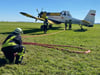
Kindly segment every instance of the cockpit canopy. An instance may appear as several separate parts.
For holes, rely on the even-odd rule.
[[[67,16],[72,17],[69,12],[69,11],[56,12],[49,12],[43,11],[45,12],[41,12],[37,15],[39,16],[37,17],[44,18],[47,16]]]
[[[70,11],[62,11],[61,14],[63,16],[71,16],[69,12]]]

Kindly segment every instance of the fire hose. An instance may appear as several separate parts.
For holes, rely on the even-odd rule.
[[[33,45],[45,47],[54,49],[59,50],[66,51],[72,53],[85,54],[87,54],[91,52],[91,51],[81,47],[72,46],[68,45],[58,45],[46,44],[37,43],[29,42],[23,42],[24,45]],[[86,50],[84,51],[75,51],[67,49],[61,48],[57,48],[60,47],[68,47],[80,49]]]

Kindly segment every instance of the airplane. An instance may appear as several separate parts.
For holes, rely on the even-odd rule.
[[[53,12],[50,12],[42,11],[39,13],[37,9],[38,15],[38,17],[33,16],[24,12],[20,12],[20,14],[24,15],[24,16],[32,18],[36,20],[37,22],[37,20],[44,21],[45,21],[45,18],[48,17],[48,23],[50,24],[49,27],[50,28],[52,28],[53,23],[54,24],[59,24],[64,23],[67,21],[65,20],[70,21],[71,19],[72,24],[79,24],[81,28],[81,30],[83,30],[83,26],[92,27],[94,26],[95,18],[96,10],[90,10],[84,19],[84,20],[77,19],[72,17],[69,11]],[[41,29],[42,27],[44,25],[41,25]]]

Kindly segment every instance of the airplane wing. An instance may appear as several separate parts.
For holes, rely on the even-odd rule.
[[[43,21],[46,19],[42,18],[39,18],[26,13],[22,12],[19,13],[23,15],[24,15],[24,16],[32,18]]]
[[[43,18],[39,18],[26,13],[22,12],[19,13],[27,17],[33,18],[37,20],[45,21],[45,19]],[[53,21],[49,20],[47,21],[51,24],[55,24]]]
[[[50,20],[47,21],[51,24],[56,24],[56,23]]]

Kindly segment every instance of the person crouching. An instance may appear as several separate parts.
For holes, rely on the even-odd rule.
[[[21,28],[17,28],[9,35],[8,36],[4,41],[2,44],[2,46],[1,50],[2,50],[6,58],[9,62],[9,63],[13,63],[18,64],[22,63],[23,57],[25,52],[25,48],[26,47],[22,46],[22,42],[21,35],[23,32]],[[16,57],[16,59],[14,62],[14,57]]]

